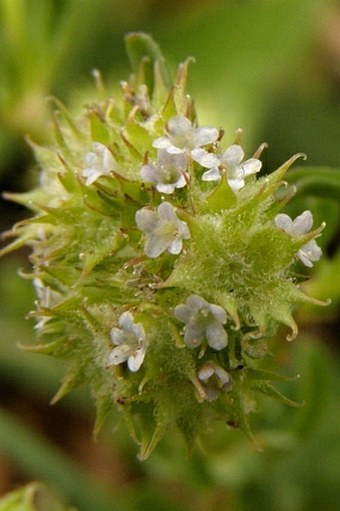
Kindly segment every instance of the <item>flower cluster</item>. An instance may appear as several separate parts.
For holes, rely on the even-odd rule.
[[[112,328],[110,334],[112,342],[115,346],[109,356],[109,365],[118,365],[126,361],[130,370],[134,372],[138,370],[143,362],[147,347],[147,342],[144,329],[141,323],[135,324],[134,319],[131,313],[125,312],[119,318],[119,328]]]
[[[164,149],[170,154],[191,154],[194,160],[196,152],[203,146],[211,144],[217,140],[219,136],[219,132],[216,128],[210,127],[202,127],[194,128],[189,119],[182,115],[176,115],[169,120],[166,127],[166,135],[155,140],[152,145],[156,148],[161,150]]]
[[[182,240],[186,240],[190,239],[190,233],[186,223],[178,219],[175,211],[172,205],[167,202],[163,202],[158,207],[156,213],[146,208],[137,211],[135,217],[138,228],[146,234],[146,241],[144,247],[145,254],[151,258],[155,258],[167,251],[172,254],[177,255],[182,251],[183,244]]]
[[[204,387],[207,398],[210,401],[216,400],[219,396],[220,392],[227,392],[231,390],[232,386],[232,380],[230,374],[226,371],[220,366],[213,361],[208,361],[199,369],[198,376],[199,380],[204,384]]]
[[[86,185],[90,185],[96,181],[100,177],[109,175],[111,171],[117,170],[117,164],[114,159],[112,154],[107,147],[99,142],[94,142],[92,145],[92,151],[85,154],[85,164],[86,166],[83,170],[82,174],[86,181]]]
[[[210,154],[202,151],[196,157],[196,161],[210,170],[203,173],[202,180],[207,181],[216,181],[220,180],[222,171],[226,172],[229,185],[232,189],[237,191],[244,187],[245,183],[244,178],[260,171],[262,164],[260,160],[252,158],[242,162],[244,156],[244,152],[240,145],[233,144],[227,148],[225,152],[221,155]]]
[[[278,214],[275,218],[275,222],[278,227],[293,237],[302,236],[308,234],[312,227],[313,223],[313,218],[312,213],[308,210],[306,210],[293,221],[287,214]],[[321,248],[316,243],[315,239],[312,239],[305,244],[298,250],[297,255],[304,265],[308,267],[312,267],[314,262],[319,260],[322,254]]]
[[[209,152],[202,147],[216,143],[220,137],[220,131],[213,127],[207,127],[194,128],[188,119],[182,115],[177,115],[169,120],[166,130],[166,135],[155,140],[152,145],[159,150],[156,162],[143,166],[140,173],[143,180],[155,184],[157,191],[167,194],[173,193],[176,188],[181,188],[188,184],[190,176],[187,171],[190,164],[190,159],[208,170],[203,173],[202,181],[220,181],[222,173],[226,173],[228,182],[231,188],[237,191],[244,187],[246,177],[260,171],[262,164],[260,160],[253,158],[244,161],[244,152],[240,145],[234,144],[228,147],[223,153],[217,152]]]
[[[64,359],[69,368],[58,397],[83,382],[88,383],[97,404],[99,423],[116,407],[123,413],[134,436],[141,444],[140,458],[146,458],[166,431],[175,425],[183,434],[189,445],[219,417],[226,422],[236,424],[249,435],[248,418],[255,395],[283,396],[273,389],[267,372],[261,372],[262,359],[267,355],[266,344],[282,324],[291,329],[293,338],[298,333],[292,312],[298,304],[309,300],[292,277],[290,266],[297,258],[309,268],[321,257],[321,249],[315,241],[324,226],[312,231],[313,215],[307,210],[294,220],[280,210],[286,202],[277,191],[284,183],[284,175],[299,155],[293,157],[268,176],[260,176],[260,149],[247,159],[240,144],[240,133],[234,138],[215,127],[199,126],[191,98],[185,92],[188,62],[181,65],[174,84],[168,86],[168,74],[163,70],[164,63],[147,36],[139,36],[146,48],[151,47],[148,57],[154,60],[154,76],[149,83],[142,82],[148,76],[143,67],[148,60],[143,58],[134,75],[122,85],[121,98],[103,100],[91,106],[79,122],[63,111],[54,148],[34,148],[42,170],[39,187],[23,197],[12,196],[33,210],[34,217],[13,227],[12,235],[16,238],[1,254],[26,244],[31,247],[32,278],[38,295],[36,316],[39,345],[32,349]]]
[[[225,310],[218,305],[209,303],[201,297],[196,295],[190,295],[187,299],[186,304],[177,305],[174,311],[174,317],[185,324],[184,333],[184,339],[185,343],[191,350],[202,343],[204,337],[207,341],[209,346],[215,350],[220,350],[226,347],[228,342],[227,334],[223,327],[227,320],[227,316]]]
[[[157,160],[152,164],[144,165],[141,170],[140,173],[143,180],[154,184],[158,192],[166,194],[172,194],[175,190],[175,188],[183,188],[188,183],[187,164],[187,156],[183,153],[176,154],[169,153],[167,150],[161,149],[158,152]]]

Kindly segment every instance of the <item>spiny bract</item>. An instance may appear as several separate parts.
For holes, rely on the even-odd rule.
[[[36,310],[31,315],[37,319],[36,328],[40,343],[31,350],[65,359],[68,369],[55,401],[84,382],[90,387],[98,408],[96,431],[113,408],[118,408],[124,415],[134,438],[140,443],[140,458],[144,460],[169,428],[179,427],[190,447],[197,436],[217,419],[239,427],[251,436],[247,415],[253,410],[257,391],[294,405],[271,385],[271,375],[256,366],[266,350],[266,338],[273,336],[279,323],[290,326],[292,339],[298,332],[291,312],[296,304],[308,300],[292,277],[289,268],[298,256],[308,267],[321,256],[321,251],[314,241],[323,227],[311,232],[312,214],[306,211],[293,222],[287,215],[277,214],[292,194],[277,194],[287,170],[299,155],[293,157],[270,175],[258,178],[262,145],[251,158],[245,160],[238,131],[235,141],[225,145],[221,129],[198,125],[192,99],[184,92],[189,60],[179,66],[176,78],[172,85],[158,46],[145,34],[130,34],[126,41],[135,73],[122,85],[119,98],[103,98],[89,105],[81,119],[74,119],[58,101],[59,113],[54,119],[55,146],[48,148],[31,143],[41,170],[39,186],[30,193],[7,196],[25,205],[34,212],[34,217],[16,225],[10,233],[17,239],[1,252],[6,253],[23,245],[31,246],[32,279],[37,293]]]

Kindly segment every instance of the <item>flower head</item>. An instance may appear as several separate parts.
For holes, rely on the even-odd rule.
[[[211,304],[198,295],[190,295],[187,299],[185,304],[181,304],[175,307],[174,314],[177,319],[185,324],[184,331],[184,341],[189,348],[193,349],[201,344],[205,337],[210,347],[216,350],[220,350],[226,347],[228,341],[227,334],[223,326],[227,320],[226,312],[223,308],[215,304]]]
[[[308,233],[312,227],[313,221],[312,213],[308,210],[307,210],[293,220],[286,214],[278,214],[275,218],[275,224],[284,231],[294,237],[302,236]],[[322,254],[322,250],[317,244],[314,238],[302,246],[298,251],[297,255],[302,262],[308,267],[312,267],[314,262],[319,260]]]
[[[89,185],[96,181],[100,177],[105,175],[109,175],[110,171],[117,170],[117,164],[111,153],[107,147],[102,144],[98,142],[94,142],[92,146],[93,150],[92,152],[88,152],[85,156],[85,161],[86,167],[83,171],[82,174],[86,181],[86,185]]]
[[[181,115],[176,115],[170,119],[167,125],[167,135],[163,137],[158,138],[154,141],[153,146],[158,149],[164,149],[171,154],[178,154],[185,153],[214,142],[219,138],[219,132],[216,128],[205,126],[194,129],[188,118]]]
[[[177,255],[182,251],[182,239],[190,239],[190,232],[186,223],[178,219],[174,208],[169,202],[163,202],[157,209],[156,213],[147,208],[143,208],[137,212],[135,217],[138,228],[146,233],[146,240],[144,250],[146,255],[151,258],[155,258],[167,251],[172,254]]]
[[[138,371],[142,364],[144,359],[147,347],[147,342],[143,325],[140,323],[135,324],[133,316],[130,312],[124,312],[119,319],[119,328],[112,328],[110,334],[112,342],[116,347],[111,352],[109,356],[109,365],[118,365],[126,361],[130,370],[134,372]]]
[[[232,380],[230,375],[220,366],[213,361],[208,361],[198,370],[198,378],[204,385],[205,392],[208,400],[211,401],[217,399],[220,391],[227,391],[231,390],[232,386]]]
[[[140,172],[142,179],[155,184],[158,192],[166,194],[172,194],[176,188],[183,188],[187,183],[186,171],[187,165],[186,153],[172,154],[161,148],[158,153],[157,161],[152,164],[147,164],[142,167]]]
[[[225,152],[220,156],[215,154],[209,153],[202,149],[194,151],[192,156],[194,160],[204,167],[210,169],[202,174],[202,181],[215,181],[221,179],[221,168],[226,170],[228,183],[233,190],[237,191],[242,188],[245,184],[244,178],[252,174],[259,172],[262,166],[262,162],[258,159],[252,158],[242,162],[244,156],[244,152],[240,145],[234,144],[227,148]]]

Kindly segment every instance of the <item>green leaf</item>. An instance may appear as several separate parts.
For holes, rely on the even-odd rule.
[[[297,191],[297,195],[321,197],[328,200],[331,199],[340,203],[340,169],[335,168],[323,167],[298,167],[287,174],[286,179],[289,184],[295,185]]]

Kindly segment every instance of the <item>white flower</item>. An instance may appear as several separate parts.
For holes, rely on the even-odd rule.
[[[117,164],[114,158],[108,148],[102,144],[98,142],[94,142],[92,146],[93,150],[92,152],[88,152],[85,156],[85,160],[86,168],[83,170],[82,175],[86,180],[86,185],[89,185],[96,181],[101,176],[109,175],[112,170],[117,170]]]
[[[187,168],[187,158],[185,153],[175,154],[171,154],[162,148],[158,153],[157,161],[152,164],[147,164],[142,167],[140,172],[142,179],[148,182],[154,183],[158,192],[166,194],[172,194],[176,188],[183,188],[187,183],[188,178],[185,172]]]
[[[61,302],[63,296],[59,292],[52,290],[49,286],[45,286],[45,285],[41,279],[36,278],[32,281],[34,286],[38,297],[37,304],[42,310],[46,310],[51,308]],[[35,326],[34,329],[40,330],[51,318],[51,316],[43,316],[40,320]]]
[[[164,149],[171,154],[179,154],[188,152],[205,145],[215,142],[219,136],[219,132],[216,128],[204,126],[204,127],[194,128],[187,117],[181,115],[177,115],[172,117],[167,124],[167,136],[158,138],[154,141],[153,146],[158,149]]]
[[[224,153],[220,156],[212,153],[209,153],[201,149],[192,152],[192,158],[202,166],[209,169],[209,170],[203,173],[202,178],[203,181],[215,181],[221,179],[221,168],[226,170],[228,182],[231,188],[236,191],[240,190],[245,184],[244,178],[252,174],[259,172],[262,166],[262,162],[258,159],[252,158],[242,162],[244,156],[244,152],[240,145],[235,144],[228,147]]]
[[[112,328],[110,334],[112,342],[116,347],[111,352],[109,356],[109,365],[118,365],[126,361],[128,366],[131,371],[136,372],[141,366],[143,362],[147,348],[147,342],[143,325],[140,323],[135,324],[133,316],[130,312],[124,312],[119,319],[119,328]]]
[[[312,227],[313,223],[313,218],[312,213],[308,210],[307,210],[293,220],[286,214],[278,214],[275,218],[275,224],[284,231],[294,237],[302,236],[308,233]],[[308,267],[312,267],[314,262],[319,260],[322,254],[322,250],[317,244],[315,240],[310,240],[299,249],[297,255],[302,262]]]
[[[203,338],[206,338],[209,346],[216,350],[220,350],[227,346],[228,340],[227,334],[222,325],[226,323],[227,319],[226,313],[223,308],[215,304],[210,304],[200,296],[192,294],[188,297],[185,304],[181,304],[175,307],[174,314],[176,319],[185,323],[184,332],[184,341],[189,348],[193,349],[201,344]]]
[[[182,251],[182,240],[190,239],[190,232],[186,223],[178,219],[176,215],[175,210],[171,204],[167,202],[163,202],[157,209],[157,214],[149,209],[145,208],[137,211],[135,218],[138,228],[146,233],[146,240],[144,248],[145,254],[151,258],[155,258],[167,251],[172,254],[177,255]]]
[[[232,380],[230,375],[220,366],[213,361],[208,361],[201,367],[198,373],[198,378],[204,385],[205,392],[208,400],[211,401],[217,399],[220,391],[225,392],[231,390],[232,386]]]

